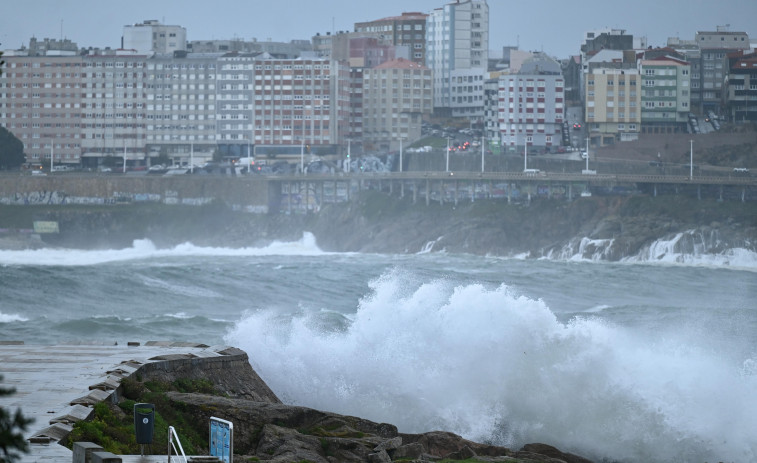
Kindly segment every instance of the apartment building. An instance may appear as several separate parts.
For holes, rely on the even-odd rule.
[[[642,77],[634,61],[629,63],[618,63],[616,67],[609,63],[599,64],[595,67],[590,69],[586,76],[585,102],[586,122],[592,145],[601,146],[614,143],[618,141],[628,141],[638,139],[641,125],[641,113]]]
[[[747,53],[740,51],[728,54],[728,76],[723,93],[724,99],[723,103],[728,115],[733,122],[757,121],[757,53]]]
[[[743,50],[749,50],[750,42],[747,32],[730,32],[727,27],[719,27],[714,31],[701,31],[696,33],[695,39],[698,49],[698,61],[693,73],[691,82],[692,88],[692,104],[697,108],[699,113],[703,114],[709,110],[719,113],[721,103],[723,99],[723,86],[728,70],[727,65],[727,54]],[[691,61],[696,58],[692,56],[686,59]]]
[[[642,81],[641,102],[641,115],[642,133],[685,133],[690,111],[690,88],[691,68],[688,62],[668,55],[662,55],[652,59],[644,59],[639,61],[640,71]]]
[[[145,161],[145,143],[148,131],[146,124],[146,57],[131,51],[114,52],[100,55],[87,55],[82,57],[81,90],[81,164],[85,167],[96,168],[102,158],[114,156],[127,159],[131,164]]]
[[[137,138],[144,141],[144,149],[148,157],[154,157],[160,154],[168,155],[176,163],[198,163],[211,159],[217,143],[217,120],[218,108],[216,104],[219,54],[188,54],[184,52],[176,52],[172,54],[156,54],[143,61],[144,113],[144,125],[146,129],[142,134],[137,130]]]
[[[277,59],[268,54],[189,54],[179,51],[169,54],[140,55],[132,50],[117,50],[94,55],[16,56],[10,52],[0,83],[2,98],[0,122],[22,141],[29,162],[47,165],[51,162],[75,164],[95,168],[112,156],[125,161],[128,167],[149,165],[151,156],[166,155],[178,163],[200,163],[211,158],[217,149],[222,155],[236,156],[256,150],[264,154],[297,151],[305,144],[312,153],[337,153],[348,135],[350,92],[350,76],[347,64],[320,59]]]
[[[435,112],[456,117],[466,117],[476,121],[482,121],[484,108],[484,82],[488,66],[489,34],[489,10],[486,0],[459,0],[432,11],[427,19],[426,34],[426,63],[434,72],[434,104]]]
[[[82,122],[84,82],[84,61],[82,57],[71,53],[60,52],[53,56],[30,56],[7,53],[3,56],[5,64],[0,81],[0,125],[4,126],[22,142],[28,162],[35,164],[79,164],[82,153]]]
[[[542,53],[538,53],[525,61],[517,74],[499,76],[499,127],[503,147],[510,151],[520,151],[526,146],[542,152],[560,144],[562,124],[565,119],[565,82],[562,75],[560,64]]]
[[[604,28],[585,32],[584,37],[584,41],[580,47],[580,55],[581,71],[578,84],[580,91],[579,97],[583,100],[587,95],[583,92],[586,88],[586,75],[588,74],[591,63],[595,63],[598,61],[609,61],[608,57],[613,56],[622,56],[623,50],[629,50],[634,48],[634,36],[623,29]],[[602,58],[597,58],[598,54]]]
[[[348,116],[349,75],[347,66],[338,62],[318,58],[310,59],[276,59],[267,54],[257,55],[228,54],[218,59],[217,95],[217,139],[219,150],[225,155],[232,156],[241,154],[251,145],[255,155],[273,156],[299,153],[304,146],[311,153],[324,154],[335,153],[344,139]]]
[[[378,37],[390,44],[396,46],[405,46],[410,50],[407,58],[421,65],[426,65],[426,22],[428,15],[417,12],[404,12],[399,16],[388,17],[372,21],[355,23],[354,28],[356,33]]]
[[[369,69],[365,69],[363,75],[363,140],[367,150],[399,150],[401,142],[408,145],[421,137],[422,116],[433,111],[432,71],[428,68],[411,61],[400,58]]]

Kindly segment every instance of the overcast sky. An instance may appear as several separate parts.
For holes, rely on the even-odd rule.
[[[428,12],[450,2],[445,0],[132,0],[116,2],[109,0],[37,0],[33,2],[3,0],[0,10],[0,49],[13,49],[27,44],[30,38],[69,38],[81,47],[119,47],[123,26],[154,19],[169,25],[180,25],[186,28],[188,40],[229,39],[288,41],[294,39],[310,39],[314,34],[353,29],[354,23],[398,15],[405,11]],[[754,41],[757,37],[757,0],[639,0],[627,1],[603,0],[490,0],[490,49],[500,50],[503,45],[518,45],[526,51],[542,50],[560,59],[577,54],[585,32],[606,27],[624,29],[635,36],[646,36],[650,46],[664,46],[668,37],[677,36],[683,39],[692,39],[698,30],[715,30],[717,26],[730,24],[731,31],[746,31]]]

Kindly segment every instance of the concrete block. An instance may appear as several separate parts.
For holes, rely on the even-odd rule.
[[[75,442],[73,445],[73,454],[72,463],[91,463],[91,456],[93,452],[98,451],[102,451],[102,447],[96,444],[89,442]]]

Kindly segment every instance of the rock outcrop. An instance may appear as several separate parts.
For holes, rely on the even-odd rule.
[[[253,458],[276,463],[280,462],[307,461],[315,463],[351,462],[358,463],[367,462],[372,463],[402,461],[469,460],[500,462],[514,462],[591,463],[586,459],[543,444],[528,444],[518,451],[502,447],[472,442],[452,433],[438,431],[419,434],[403,434],[393,425],[296,406],[201,394],[168,392],[168,398],[198,422],[207,422],[212,415],[234,422],[234,452],[242,462]]]
[[[530,444],[517,451],[504,447],[472,442],[452,433],[439,431],[416,434],[400,433],[395,425],[303,407],[283,404],[251,366],[247,354],[237,348],[228,348],[224,356],[211,358],[191,358],[181,355],[167,355],[139,368],[128,383],[131,390],[121,396],[140,394],[149,382],[168,384],[181,380],[199,380],[213,384],[213,394],[201,393],[166,392],[165,397],[174,410],[181,411],[186,423],[197,423],[199,433],[204,433],[211,416],[234,422],[234,461],[265,461],[273,463],[305,462],[320,463],[387,463],[395,461],[412,462],[447,460],[471,460],[485,462],[512,462],[591,463],[585,459],[544,444]]]

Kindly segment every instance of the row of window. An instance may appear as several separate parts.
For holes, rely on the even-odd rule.
[[[626,82],[626,80],[619,80],[618,82],[618,86],[625,86],[628,81],[628,85],[631,86],[637,86],[636,79],[631,79],[627,81]],[[611,86],[615,85],[615,83],[614,79],[608,79],[606,83],[607,86]],[[593,86],[595,85],[595,81],[594,79],[591,79],[587,80],[587,85],[589,86]]]

